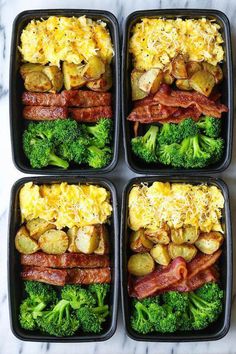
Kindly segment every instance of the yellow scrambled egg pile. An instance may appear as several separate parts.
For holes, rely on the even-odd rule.
[[[219,231],[223,231],[220,222],[222,209],[224,206],[224,198],[220,190],[216,186],[198,185],[194,185],[179,183],[169,183],[155,182],[149,187],[145,185],[134,186],[129,193],[129,225],[131,229],[136,231],[141,228],[146,228],[154,230],[160,228],[165,222],[172,228],[179,228],[188,225],[198,227],[202,232]]]
[[[32,63],[46,64],[48,63],[59,66],[60,61],[66,61],[70,63],[79,64],[83,61],[87,61],[92,56],[98,56],[102,58],[105,63],[110,63],[113,55],[114,54],[109,31],[108,31],[104,22],[100,21],[94,21],[84,16],[78,18],[74,17],[60,17],[52,16],[45,20],[32,20],[21,33],[21,46],[19,49],[23,57],[23,60]]]
[[[224,55],[224,51],[222,47],[223,39],[219,31],[220,27],[219,25],[205,18],[199,19],[188,19],[184,20],[179,18],[175,20],[169,19],[164,19],[144,18],[133,27],[129,45],[129,50],[133,55],[135,69],[143,70],[147,70],[154,67],[162,69],[179,53],[185,54],[189,61],[205,61],[214,65],[223,60]]]
[[[20,191],[20,206],[22,222],[27,221],[38,217],[54,223],[58,229],[62,229],[64,227],[83,226],[106,223],[112,212],[112,207],[110,203],[110,194],[105,188],[94,185],[77,184],[77,185],[65,183],[39,186],[29,182],[24,185]]]

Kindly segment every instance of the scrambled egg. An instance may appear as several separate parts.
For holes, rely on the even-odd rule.
[[[21,33],[21,46],[19,49],[23,57],[23,60],[32,63],[46,64],[48,63],[59,66],[61,61],[66,61],[70,63],[79,64],[83,61],[87,61],[92,56],[98,56],[102,58],[105,63],[110,63],[113,55],[114,54],[109,31],[106,28],[106,24],[101,21],[94,21],[84,16],[78,18],[74,17],[60,17],[52,16],[45,20],[32,20]]]
[[[198,185],[194,185],[179,183],[169,183],[155,182],[149,187],[145,185],[134,186],[130,191],[128,204],[129,210],[129,225],[131,229],[135,231],[144,228],[155,230],[160,227],[166,222],[172,228],[179,228],[187,225],[198,227],[202,232],[219,231],[223,232],[220,222],[222,209],[224,206],[224,198],[220,190],[216,186]]]
[[[39,186],[29,182],[24,185],[20,191],[20,206],[22,222],[27,221],[38,217],[54,223],[58,229],[62,229],[64,227],[83,226],[106,223],[112,212],[112,207],[110,203],[110,194],[105,188],[93,185],[77,184],[79,185],[70,185],[66,183]]]
[[[218,24],[204,18],[200,19],[188,19],[184,20],[179,18],[175,20],[169,19],[165,19],[143,18],[140,22],[135,25],[132,30],[133,33],[130,39],[129,46],[129,51],[133,54],[134,64],[135,68],[141,70],[147,70],[154,67],[162,69],[180,52],[188,57],[188,61],[205,61],[214,65],[223,60],[224,52],[222,47],[223,39],[219,31],[220,27]]]

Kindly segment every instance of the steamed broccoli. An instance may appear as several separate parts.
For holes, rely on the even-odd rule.
[[[150,312],[146,306],[139,301],[136,301],[135,303],[133,312],[130,321],[131,319],[131,326],[135,331],[139,333],[144,334],[150,333],[154,331],[154,327],[150,317]]]
[[[161,128],[160,133],[158,136],[157,140],[160,145],[169,145],[173,143],[179,143],[182,139],[182,134],[180,134],[180,130],[178,124],[168,123],[164,123]]]
[[[96,302],[99,307],[104,306],[105,302],[105,299],[108,294],[110,289],[110,285],[108,284],[98,284],[94,283],[94,284],[89,285],[88,289],[94,296],[96,300]]]
[[[208,152],[203,149],[200,143],[200,139],[198,134],[196,136],[189,138],[190,145],[186,154],[184,165],[184,167],[191,168],[202,168],[208,165],[211,161],[212,155]]]
[[[97,168],[101,168],[105,167],[111,162],[112,154],[111,148],[107,147],[103,147],[105,148],[101,149],[93,145],[88,147],[88,153],[87,162],[90,167]]]
[[[172,308],[173,310],[183,312],[185,311],[188,305],[188,295],[187,293],[183,293],[176,291],[169,291],[165,293],[164,293],[162,297],[165,304],[166,304]]]
[[[88,150],[88,139],[82,136],[78,136],[75,140],[68,140],[61,144],[57,147],[57,152],[60,157],[64,158],[68,161],[73,161],[79,164],[82,164],[87,162]]]
[[[113,123],[111,119],[102,118],[104,119],[100,119],[96,125],[91,125],[93,126],[88,125],[84,125],[83,127],[84,129],[88,134],[91,144],[97,146],[98,148],[102,148],[106,145],[110,143],[112,138],[112,133]]]
[[[105,320],[106,322],[106,319],[109,314],[108,305],[104,305],[104,306],[94,308],[82,307],[78,309],[77,314],[81,324],[82,328],[82,330],[86,333],[100,333],[102,330],[102,325]]]
[[[210,154],[211,158],[211,162],[214,163],[218,162],[222,157],[224,150],[224,140],[221,138],[211,138],[204,135],[200,135],[199,138],[199,142],[202,149],[206,152]]]
[[[199,132],[198,126],[197,126],[195,121],[191,118],[188,118],[182,121],[178,124],[179,136],[182,138],[177,142],[181,142],[184,139],[188,137],[192,137],[197,135]]]
[[[148,308],[150,315],[150,320],[152,323],[156,331],[162,333],[171,333],[175,332],[178,328],[178,313],[174,311],[172,307],[166,304],[165,304],[161,306],[158,305],[153,303]]]
[[[220,136],[222,123],[220,118],[215,118],[208,116],[204,116],[206,117],[202,117],[196,124],[199,129],[202,130],[203,133],[209,137],[213,138],[217,138]]]
[[[174,143],[170,145],[161,145],[159,149],[158,155],[159,161],[160,162],[165,165],[172,165],[178,167],[178,162],[176,165],[176,158],[178,155],[179,157],[178,152],[180,148],[180,145],[176,143]],[[180,167],[182,162],[180,162],[179,165]]]
[[[136,137],[131,140],[131,142],[132,150],[134,154],[148,163],[157,162],[157,157],[156,153],[157,145],[157,136],[159,129],[157,126],[150,126],[149,130],[144,134],[146,135]]]
[[[195,294],[202,298],[204,300],[210,302],[215,301],[222,300],[224,296],[224,294],[223,290],[221,290],[218,284],[213,282],[211,283],[207,283],[205,284],[200,288],[195,291]]]
[[[69,336],[73,335],[80,326],[80,322],[78,317],[70,306],[70,302],[66,300],[62,299],[54,306],[49,310],[44,311],[41,316],[37,318],[37,323],[40,329],[45,332],[51,335],[60,336]]]
[[[83,288],[79,285],[67,285],[62,288],[61,295],[62,299],[69,301],[70,304],[73,309],[78,309],[84,306],[88,307],[92,307],[96,305],[96,301],[92,295],[88,290]]]

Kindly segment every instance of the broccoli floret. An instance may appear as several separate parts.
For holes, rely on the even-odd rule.
[[[220,289],[219,285],[216,283],[207,283],[202,286],[202,287],[195,291],[195,294],[200,297],[204,300],[210,302],[219,301],[217,300],[222,300],[224,296],[224,291]]]
[[[217,299],[214,301],[207,301],[192,291],[190,294],[189,292],[189,299],[190,303],[189,307],[192,315],[193,323],[192,321],[193,328],[198,330],[206,328],[209,324],[215,321],[219,316],[222,311],[222,302],[221,298]]]
[[[211,163],[215,163],[219,161],[222,158],[224,150],[224,140],[221,138],[211,138],[204,135],[200,135],[199,137],[199,141],[200,145],[203,150],[211,155]]]
[[[157,126],[150,126],[150,127],[144,136],[139,136],[132,139],[131,142],[132,150],[134,154],[148,163],[157,162],[157,156],[156,152],[157,146],[157,136],[159,129]]]
[[[84,125],[84,128],[90,136],[91,144],[97,146],[98,148],[102,148],[106,145],[110,143],[112,138],[112,133],[113,123],[111,119],[108,119],[104,118],[99,120],[97,124],[92,126],[86,125]]]
[[[170,145],[161,145],[159,149],[159,155],[158,153],[159,162],[160,162],[165,165],[171,165],[175,166],[176,157],[178,154],[178,150],[180,149],[180,145],[176,143],[174,143]],[[177,165],[176,167],[178,167]]]
[[[105,306],[94,308],[83,307],[79,309],[78,309],[77,313],[82,327],[82,330],[86,333],[100,333],[102,330],[102,325],[103,323],[106,319],[109,314],[108,305],[105,305]]]
[[[56,303],[57,297],[55,290],[49,285],[31,281],[25,281],[25,289],[29,297],[23,301],[20,307],[20,313],[19,317],[20,323],[22,327],[28,330],[33,330],[37,328],[37,323],[36,321],[38,317],[42,315],[42,312],[48,304]]]
[[[30,161],[31,166],[34,168],[41,168],[50,165],[61,167],[64,169],[67,169],[69,165],[68,162],[58,157],[54,152],[54,147],[52,142],[46,138],[37,137],[33,135],[30,131],[26,130],[23,134],[23,148],[25,153],[27,157]]]
[[[104,306],[105,304],[105,299],[108,294],[110,290],[110,285],[108,284],[93,284],[89,285],[88,289],[94,296],[96,300],[97,305],[100,307]]]
[[[178,315],[178,329],[182,331],[189,331],[193,330],[192,319],[192,318],[191,314],[189,310],[189,305],[186,310],[183,312],[179,312]]]
[[[71,307],[69,301],[62,299],[54,306],[49,310],[44,311],[42,315],[37,318],[37,323],[40,329],[45,332],[51,335],[60,336],[70,336],[74,334],[78,329],[80,325],[79,319],[74,312]]]
[[[174,311],[178,311],[183,312],[187,309],[188,303],[188,295],[189,294],[175,291],[170,291],[165,293],[164,293],[162,297],[165,304],[166,304],[171,307]]]
[[[155,330],[161,333],[172,333],[176,331],[178,327],[178,314],[174,312],[173,308],[172,307],[165,304],[161,306],[158,305],[153,303],[148,308],[148,309],[150,316],[150,320],[153,324]]]
[[[88,147],[88,152],[87,163],[88,163],[90,167],[97,168],[101,168],[105,167],[110,163],[112,156],[112,152],[110,148],[109,147],[105,147],[102,149],[99,148],[93,145]]]
[[[143,305],[148,306],[154,303],[154,304],[158,304],[159,306],[160,302],[160,296],[155,296],[151,297],[148,297],[141,300],[139,300]]]
[[[198,127],[193,119],[189,118],[187,118],[178,124],[179,135],[180,137],[180,141],[177,142],[180,142],[184,139],[188,137],[192,137],[200,133]]]
[[[57,147],[57,152],[60,157],[64,158],[69,161],[73,161],[79,164],[86,163],[87,159],[88,151],[88,140],[87,138],[82,136],[78,136],[75,140],[68,140],[61,144]]]
[[[199,135],[196,135],[196,136],[189,138],[190,143],[185,159],[184,167],[191,168],[202,168],[208,165],[211,161],[211,154],[203,149],[201,145],[200,144],[200,140]]]
[[[134,308],[133,313],[130,320],[131,322],[131,326],[135,331],[139,333],[144,334],[150,333],[154,331],[154,327],[150,317],[150,312],[146,306],[139,301],[136,301]]]
[[[81,286],[77,285],[67,285],[62,288],[61,295],[62,299],[64,299],[70,302],[71,307],[74,309],[78,309],[83,306],[90,307],[91,307],[95,306],[96,302],[96,301],[92,295],[88,290],[81,288]]]
[[[220,118],[215,118],[208,116],[204,116],[206,117],[203,117],[196,123],[199,129],[202,130],[203,133],[209,137],[213,138],[217,138],[220,136],[222,123]]]
[[[160,132],[157,139],[159,144],[162,145],[169,145],[173,143],[177,143],[181,142],[182,138],[182,135],[180,130],[178,126],[178,124],[168,123],[166,123],[162,125]]]

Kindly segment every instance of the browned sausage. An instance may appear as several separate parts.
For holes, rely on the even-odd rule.
[[[112,110],[111,106],[101,106],[101,107],[81,108],[75,108],[69,109],[69,115],[74,119],[79,122],[96,122],[101,118],[112,118]]]
[[[47,120],[66,119],[68,116],[68,109],[65,107],[59,107],[33,106],[25,106],[23,110],[23,117],[28,120],[40,121]]]
[[[54,285],[63,286],[66,284],[66,280],[68,275],[66,270],[54,269],[42,267],[38,267],[24,266],[22,271],[21,274],[22,279],[25,280],[37,281],[46,283]]]

